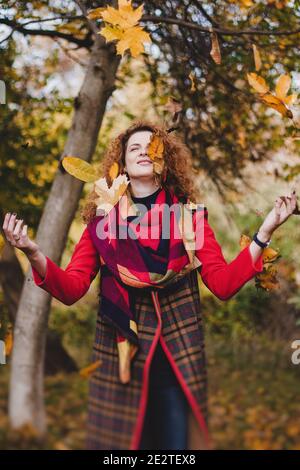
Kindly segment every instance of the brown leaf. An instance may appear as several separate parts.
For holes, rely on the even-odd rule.
[[[219,65],[220,63],[221,65],[221,53],[219,44],[218,39],[217,33],[213,32],[212,31],[210,35],[211,39],[211,49],[210,54],[215,63]]]

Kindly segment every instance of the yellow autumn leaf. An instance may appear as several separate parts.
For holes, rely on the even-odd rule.
[[[257,282],[259,286],[268,291],[276,289],[280,286],[279,282],[276,277],[276,270],[274,266],[273,269],[268,269],[268,271],[264,273],[261,273],[257,275]]]
[[[152,134],[151,139],[149,145],[148,152],[149,158],[153,161],[158,158],[160,159],[163,158],[164,146],[163,142],[162,141],[158,135]]]
[[[242,250],[251,243],[252,240],[251,239],[249,236],[242,234],[240,237],[239,244]]]
[[[292,113],[279,98],[275,96],[270,93],[265,93],[267,94],[260,95],[260,97],[261,101],[277,111],[285,117],[293,118],[293,114]]]
[[[192,91],[196,91],[195,80],[195,78],[193,72],[190,72],[189,77],[189,78],[191,81],[191,86],[190,90]]]
[[[5,344],[5,352],[6,356],[9,356],[11,353],[13,345],[13,336],[12,331],[9,331],[6,336],[4,340]]]
[[[127,30],[126,29],[117,44],[117,53],[123,56],[126,50],[129,49],[133,57],[136,57],[145,50],[143,44],[145,42],[151,42],[151,39],[149,33],[145,31],[139,26],[135,26]]]
[[[263,251],[263,261],[264,263],[271,262],[275,261],[278,257],[279,256],[279,252],[278,252],[272,248],[268,247],[266,247]]]
[[[291,79],[290,75],[286,74],[280,76],[276,84],[275,92],[277,97],[282,101],[287,104],[291,104],[296,100],[297,96],[296,94],[292,94],[288,96],[287,95],[289,89],[291,84]]]
[[[101,7],[91,10],[87,16],[90,20],[100,19],[102,15],[102,12],[107,8],[105,7]]]
[[[259,71],[261,68],[262,64],[260,54],[258,49],[256,45],[254,44],[252,44],[254,59],[255,67],[256,71]]]
[[[153,171],[157,174],[161,174],[163,171],[164,167],[164,163],[163,162],[159,162],[155,161],[153,163]]]
[[[143,12],[143,5],[141,5],[135,9],[132,7],[131,0],[118,0],[118,9],[108,6],[105,8],[96,9],[90,12],[91,18],[102,18],[106,24],[99,32],[105,38],[107,42],[117,40],[116,48],[118,53],[123,57],[124,53],[128,49],[133,57],[136,57],[145,50],[143,44],[145,42],[151,42],[150,35],[139,26],[138,23],[142,16]]]
[[[123,36],[124,32],[118,26],[114,26],[106,25],[106,26],[102,28],[99,34],[101,34],[106,40],[108,42],[116,40],[120,40]]]
[[[119,166],[117,162],[114,162],[110,168],[109,173],[109,177],[110,175],[111,180],[113,180],[118,176],[119,170]]]
[[[125,3],[123,4],[119,2],[119,7],[118,9],[108,6],[101,14],[102,19],[106,22],[115,25],[119,25],[123,30],[130,28],[138,23],[143,13],[143,5],[141,5],[135,9],[132,8],[131,2]]]
[[[91,164],[85,161],[80,158],[71,156],[65,156],[62,161],[62,165],[67,172],[71,175],[82,181],[87,182],[94,182],[97,178],[97,174],[95,170]]]
[[[95,201],[97,206],[97,210],[98,214],[102,211],[104,211],[106,215],[115,205],[119,200],[126,190],[129,183],[128,177],[124,174],[120,174],[118,177],[113,180],[111,187],[108,187],[107,182],[105,177],[97,180],[94,185],[94,190],[99,197]]]
[[[87,378],[92,375],[101,364],[103,362],[100,360],[98,360],[83,368],[79,371],[80,376],[84,378]]]
[[[283,117],[293,118],[293,114],[286,106],[286,104],[291,104],[295,99],[295,95],[286,96],[287,93],[290,86],[291,80],[288,75],[283,75],[279,77],[275,90],[276,96],[271,93],[268,86],[265,81],[262,77],[254,73],[247,74],[248,83],[259,93],[259,98],[263,103],[279,112]]]
[[[217,34],[214,32],[212,32],[210,36],[211,36],[211,49],[210,54],[215,63],[219,65],[220,63],[221,65],[221,53],[218,38]]]
[[[247,73],[247,78],[250,85],[259,93],[266,93],[269,91],[269,87],[266,82],[264,78],[255,73]]]
[[[246,147],[246,134],[244,129],[242,128],[241,127],[238,131],[238,137],[237,142],[241,147],[241,148],[245,149]]]

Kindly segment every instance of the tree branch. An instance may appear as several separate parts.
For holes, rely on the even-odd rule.
[[[300,28],[293,31],[277,31],[251,30],[242,30],[240,31],[228,29],[224,29],[217,27],[213,27],[214,31],[220,34],[225,35],[233,36],[246,35],[258,35],[277,36],[292,35],[300,33]],[[170,18],[159,16],[149,15],[145,15],[141,17],[141,21],[145,22],[149,21],[155,23],[163,23],[176,24],[185,27],[189,29],[194,29],[204,33],[211,33],[211,28],[206,28],[195,23],[174,18]]]
[[[60,38],[77,45],[80,47],[88,48],[92,46],[93,42],[89,34],[83,39],[77,38],[71,34],[69,34],[54,30],[32,29],[27,29],[22,25],[13,20],[11,20],[4,18],[0,18],[0,24],[3,24],[13,28],[13,32],[16,31],[21,33],[25,35],[29,35],[36,36],[36,35],[45,36],[53,38]]]

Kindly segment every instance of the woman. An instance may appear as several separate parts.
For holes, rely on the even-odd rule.
[[[83,220],[87,225],[65,271],[42,253],[38,245],[27,236],[27,226],[13,214],[6,214],[3,229],[8,241],[26,254],[31,264],[34,283],[65,304],[71,305],[86,293],[92,281],[100,269],[100,299],[92,361],[100,360],[99,365],[90,380],[87,449],[202,449],[212,447],[207,424],[207,381],[202,318],[197,276],[198,271],[207,287],[221,300],[229,299],[247,282],[263,269],[262,257],[263,247],[267,246],[275,229],[288,219],[297,207],[295,190],[290,196],[278,198],[249,246],[245,248],[228,264],[208,222],[207,207],[191,211],[192,229],[177,236],[182,205],[197,197],[192,178],[192,162],[189,150],[180,139],[169,132],[162,126],[145,121],[138,121],[112,141],[104,160],[104,175],[111,184],[110,169],[116,161],[121,173],[125,173],[130,181],[126,190],[109,213],[98,215],[96,202],[99,195],[93,190],[83,211]],[[163,144],[163,171],[157,173],[147,151],[154,133]],[[162,236],[162,221],[170,221],[169,237]],[[135,220],[142,203],[146,207],[139,224]],[[189,245],[188,240],[195,241],[199,232],[203,234],[202,243]],[[157,229],[159,236],[151,237],[149,230],[151,224]],[[168,209],[174,206],[179,207],[179,219]],[[112,221],[117,225],[115,236],[106,229],[113,226]],[[130,237],[120,237],[125,228]]]

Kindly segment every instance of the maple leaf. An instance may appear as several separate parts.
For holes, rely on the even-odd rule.
[[[135,26],[127,30],[126,29],[117,44],[117,53],[123,56],[126,50],[129,49],[133,57],[137,57],[140,53],[144,51],[143,42],[151,42],[150,36],[148,32],[144,31],[140,26]]]
[[[127,0],[118,0],[118,9],[109,6],[91,11],[88,16],[93,19],[98,18],[102,18],[106,24],[99,32],[99,34],[103,35],[108,42],[116,40],[117,42],[117,54],[120,54],[123,58],[124,52],[128,49],[133,57],[136,57],[145,50],[143,44],[145,42],[151,42],[150,35],[139,26],[138,23],[142,16],[143,12],[143,5],[141,5],[135,9],[132,6],[131,1]]]
[[[119,200],[126,190],[129,183],[128,177],[124,174],[120,174],[118,177],[113,180],[111,187],[108,187],[107,182],[105,177],[99,179],[95,182],[94,186],[94,190],[99,197],[95,201],[97,208],[97,212],[98,214],[103,211],[106,215],[110,211]]]

